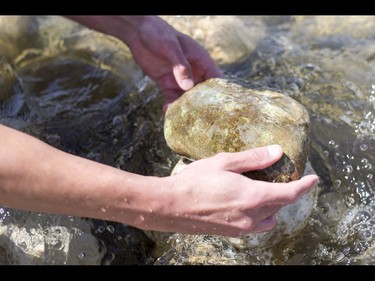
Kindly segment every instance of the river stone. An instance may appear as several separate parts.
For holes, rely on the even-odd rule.
[[[283,182],[299,179],[303,173],[309,150],[309,116],[307,110],[299,103],[293,99],[283,94],[268,90],[256,90],[248,88],[232,80],[217,78],[213,78],[199,84],[171,104],[166,113],[164,127],[164,136],[169,147],[176,153],[189,159],[196,160],[209,157],[221,152],[236,152],[257,147],[273,144],[280,144],[285,154],[280,161],[265,170],[246,172],[245,175],[254,179]]]
[[[309,149],[309,115],[305,108],[295,100],[283,94],[267,90],[259,90],[251,89],[233,80],[215,78],[199,84],[171,104],[166,113],[164,128],[165,138],[169,147],[182,157],[173,170],[172,174],[178,173],[192,161],[212,156],[220,152],[235,152],[266,145],[275,144],[280,144],[284,152],[283,157],[272,166],[262,170],[247,172],[243,174],[254,179],[264,180],[272,182],[287,182],[298,179],[304,174],[314,173],[310,165],[306,165]],[[287,205],[276,214],[277,226],[270,232],[246,235],[240,238],[224,238],[238,248],[271,247],[285,238],[292,237],[304,227],[316,203],[317,195],[317,189],[313,190],[299,198],[294,204]]]

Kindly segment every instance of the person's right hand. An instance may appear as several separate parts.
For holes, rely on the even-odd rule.
[[[171,231],[183,233],[206,234],[220,235],[236,237],[244,234],[267,231],[273,229],[276,224],[274,214],[286,205],[295,202],[298,198],[311,189],[318,183],[318,177],[314,175],[305,176],[299,180],[286,183],[273,183],[249,179],[239,173],[251,170],[263,169],[275,163],[282,155],[282,149],[278,144],[234,153],[220,153],[212,157],[193,162],[176,175],[168,177],[171,183],[164,186],[170,191],[163,190],[164,213],[158,213],[158,218],[153,220],[145,218],[148,228],[163,231]],[[152,221],[158,222],[153,225]]]

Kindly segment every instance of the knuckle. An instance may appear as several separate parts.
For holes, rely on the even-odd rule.
[[[265,154],[265,149],[261,148],[257,148],[249,151],[249,156],[253,161],[257,162],[261,161],[267,157],[266,152]]]
[[[230,153],[226,152],[220,152],[213,157],[217,158],[220,162],[228,162],[230,159]]]

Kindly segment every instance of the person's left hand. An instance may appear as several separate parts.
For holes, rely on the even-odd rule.
[[[179,97],[185,91],[189,90],[196,84],[214,77],[222,77],[221,73],[208,53],[200,44],[190,37],[177,31],[171,26],[159,17],[150,16],[145,18],[133,34],[131,39],[127,43],[132,53],[135,60],[148,76],[154,80],[163,92],[166,98],[166,102],[163,109],[166,110],[169,104]]]

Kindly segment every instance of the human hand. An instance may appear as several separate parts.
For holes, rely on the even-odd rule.
[[[278,144],[266,147],[258,148],[236,153],[220,153],[212,157],[193,162],[179,173],[170,177],[172,193],[168,199],[163,199],[164,209],[166,213],[159,217],[155,226],[149,225],[153,229],[164,231],[176,231],[182,233],[207,234],[220,235],[235,237],[250,233],[267,231],[275,228],[276,222],[274,214],[286,205],[294,203],[297,199],[316,185],[318,181],[317,175],[308,175],[299,180],[286,183],[273,183],[249,179],[239,173],[251,170],[263,169],[275,163],[282,155],[282,149]]]
[[[141,22],[137,21],[138,25],[134,32],[124,40],[130,49],[135,60],[148,76],[153,79],[164,94],[166,99],[164,110],[166,110],[169,104],[179,97],[185,91],[189,90],[196,84],[204,81],[210,78],[222,76],[208,52],[192,38],[184,34],[177,31],[165,21],[158,17],[152,16],[146,16]]]

